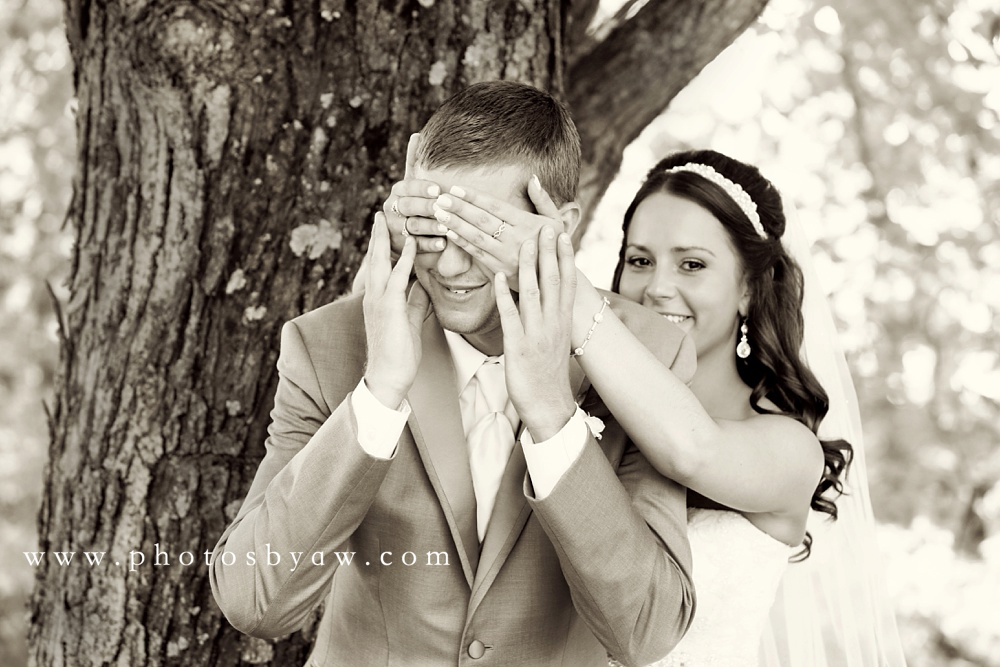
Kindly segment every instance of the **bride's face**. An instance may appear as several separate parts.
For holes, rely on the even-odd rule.
[[[623,269],[619,285],[620,295],[655,310],[687,332],[695,343],[699,358],[716,349],[725,349],[731,357],[740,316],[746,312],[748,295],[739,258],[723,225],[707,210],[692,201],[659,191],[647,197],[637,208],[629,228]]]

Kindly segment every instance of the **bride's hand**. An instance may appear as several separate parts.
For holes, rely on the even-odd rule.
[[[441,252],[445,244],[443,237],[446,231],[434,217],[434,204],[440,192],[439,184],[414,178],[415,165],[420,139],[419,132],[410,136],[408,146],[403,180],[393,184],[391,191],[381,207],[386,217],[392,252],[397,257],[402,250],[406,236],[414,236],[417,252]]]
[[[448,227],[447,238],[471,255],[492,272],[505,274],[512,289],[518,290],[518,266],[520,250],[524,241],[538,238],[539,231],[546,225],[554,227],[556,235],[564,231],[564,224],[559,210],[542,187],[535,175],[528,182],[527,195],[539,214],[532,213],[500,199],[476,191],[455,186],[449,192],[438,197],[434,205],[434,214],[437,220]]]

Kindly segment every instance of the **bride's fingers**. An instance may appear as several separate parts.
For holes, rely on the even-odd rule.
[[[487,233],[458,215],[440,209],[436,214],[436,220],[447,227],[446,236],[455,241],[460,239],[484,252],[494,256],[502,244],[500,240],[492,236],[501,225],[501,221],[497,220],[494,228],[491,232]]]
[[[541,185],[537,175],[532,175],[528,185],[528,195],[537,212],[541,215],[555,219],[560,219],[561,215],[560,211],[551,198],[546,190]]]
[[[401,218],[417,216],[428,218],[433,218],[435,201],[440,194],[440,186],[432,181],[412,179],[397,182],[393,185],[390,193],[384,202],[382,208],[386,215]]]
[[[417,235],[418,231],[430,230],[436,230],[439,223],[436,220],[416,217],[406,217],[390,212],[385,217],[392,250],[397,255],[401,252],[406,237]],[[434,241],[442,241],[442,247],[435,249],[432,244],[428,250],[433,251],[443,249],[443,239],[420,235],[420,239],[428,238]],[[418,250],[422,250],[423,246],[418,243]]]
[[[524,215],[525,212],[501,200],[471,190],[467,191],[455,185],[448,194],[443,194],[438,197],[435,203],[435,209],[444,213],[446,217],[456,215],[487,234],[492,234],[497,228],[502,220],[507,220],[509,225],[519,214]]]
[[[447,236],[450,241],[463,250],[477,261],[483,266],[494,273],[503,271],[503,264],[499,259],[481,247],[473,244],[450,229]]]
[[[407,235],[418,236],[425,236],[442,237],[446,235],[449,228],[435,218],[431,218],[416,216],[409,216],[404,219],[404,224],[400,225],[400,229],[405,228]]]
[[[437,238],[426,236],[414,236],[417,253],[423,253],[442,252],[446,246],[446,240],[443,238]]]

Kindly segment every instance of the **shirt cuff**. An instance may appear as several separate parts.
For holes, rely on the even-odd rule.
[[[534,493],[534,499],[541,500],[548,496],[571,466],[578,458],[588,439],[589,431],[585,420],[586,414],[578,407],[575,413],[559,432],[549,439],[538,443],[534,442],[527,428],[522,429],[520,440]]]
[[[411,411],[408,402],[404,399],[399,408],[394,410],[387,407],[372,394],[362,377],[352,395],[352,407],[358,427],[358,441],[363,450],[372,457],[383,459],[389,459],[393,457],[397,443]]]

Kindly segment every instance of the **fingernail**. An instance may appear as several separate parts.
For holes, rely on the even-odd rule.
[[[463,198],[465,197],[466,193],[464,189],[458,186],[453,186],[449,189],[451,193],[458,197]]]
[[[432,197],[436,197],[440,194],[440,190],[439,186],[435,184],[428,187],[427,190],[428,195]]]
[[[506,283],[507,279],[506,274],[502,272],[498,272],[496,275],[496,280],[502,283]]]
[[[546,225],[543,230],[543,234],[546,239],[550,239],[554,238],[554,231],[551,226]]]
[[[447,238],[454,240],[458,240],[458,236],[457,233],[452,230],[448,230],[446,234]]]
[[[525,242],[525,249],[529,254],[533,254],[535,251],[535,245],[533,241],[527,241],[529,242]]]
[[[569,245],[571,241],[569,235],[565,233],[561,233],[559,237],[559,241],[562,243]]]
[[[445,248],[446,242],[440,239],[433,242],[433,248],[438,251],[443,251]]]
[[[441,209],[437,209],[434,213],[435,218],[442,222],[448,222],[451,217],[449,213]]]
[[[540,181],[537,175],[533,174],[531,178],[531,182],[538,188],[541,188]]]
[[[452,199],[445,195],[440,195],[437,199],[436,203],[442,208],[450,208],[453,203]]]
[[[439,224],[436,228],[437,232],[442,233],[442,234],[447,232],[448,228],[444,225],[443,224]]]

